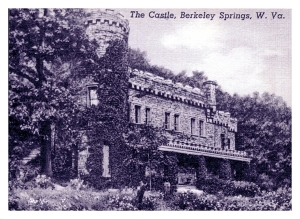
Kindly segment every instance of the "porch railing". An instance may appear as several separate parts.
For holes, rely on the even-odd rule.
[[[162,146],[161,145],[159,149],[165,151],[171,151],[181,153],[192,154],[197,155],[201,155],[213,157],[230,159],[250,162],[251,158],[249,157],[245,151],[240,151],[228,149],[224,149],[216,147],[209,147],[194,143],[186,142],[175,141],[175,142],[170,141],[167,145]]]

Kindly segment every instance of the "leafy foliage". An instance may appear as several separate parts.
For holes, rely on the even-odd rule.
[[[213,176],[211,176],[207,178],[197,182],[196,186],[199,189],[210,194],[217,194],[221,193],[227,196],[233,196],[240,195],[248,197],[254,197],[254,196],[259,194],[260,193],[260,189],[258,185],[252,182],[240,181],[233,181],[221,179],[218,178]]]
[[[159,146],[164,145],[168,142],[163,129],[143,124],[135,125],[137,124],[130,124],[128,132],[126,135],[126,141],[129,146],[129,151],[128,151],[126,159],[124,160],[124,164],[127,168],[127,174],[130,175],[130,184],[135,186],[139,184],[137,183],[142,180],[147,181],[149,180],[149,185],[152,184],[152,178],[156,181],[161,181],[162,177],[161,170],[163,170],[164,166],[170,165],[173,162],[174,158],[165,154],[165,153],[157,149]],[[148,170],[148,179],[145,178],[145,174],[146,167]]]
[[[73,189],[55,190],[37,188],[29,190],[16,189],[9,197],[9,210],[58,210],[62,211],[79,210],[138,210],[136,202],[136,192],[133,190],[95,192],[91,190],[77,190]],[[291,200],[291,189],[281,188],[276,191],[264,193],[260,196],[256,196],[251,198],[239,196],[225,196],[206,194],[207,193],[197,194],[189,192],[175,194],[172,200],[165,202],[161,193],[154,193],[146,194],[140,206],[140,210],[218,210],[222,211],[227,210],[234,211],[238,210],[249,211],[273,210],[280,211],[284,211],[291,210],[292,205]]]
[[[35,180],[36,185],[37,185],[41,188],[47,189],[46,188],[50,187],[54,188],[54,187],[51,181],[51,178],[50,178],[45,175],[38,175]]]
[[[59,133],[71,142],[74,140],[73,135],[69,133],[77,129],[75,120],[80,110],[77,100],[78,88],[77,90],[78,76],[85,67],[85,60],[93,57],[95,48],[93,44],[89,42],[85,35],[84,27],[80,24],[80,20],[84,15],[83,10],[63,9],[9,9],[9,145],[10,169],[13,174],[15,167],[14,163],[28,154],[31,149],[41,146],[41,160],[42,172],[48,175],[52,176],[51,153],[51,145],[53,142],[54,133]],[[12,173],[10,177],[15,177]]]
[[[181,193],[176,196],[173,204],[175,209],[180,210],[232,210],[230,211],[237,210],[249,211],[260,210],[285,210],[283,211],[291,210],[291,189],[284,189],[280,188],[277,191],[263,194],[262,196],[256,196],[252,198],[245,197],[239,196],[219,196],[207,194],[203,194],[199,195],[192,193]]]
[[[117,187],[124,183],[122,176],[124,173],[122,163],[126,149],[126,144],[124,140],[124,135],[127,131],[128,119],[128,106],[127,102],[128,90],[127,44],[124,40],[113,40],[109,45],[104,56],[100,58],[97,62],[90,63],[94,80],[98,85],[97,91],[99,99],[99,104],[88,109],[86,116],[86,118],[90,126],[88,132],[87,131],[90,148],[89,150],[90,154],[87,161],[87,167],[90,173],[89,175],[91,183],[97,182],[97,178],[102,175],[102,149],[103,145],[109,146],[110,155],[109,162],[112,179],[111,180],[112,185]]]
[[[251,165],[252,172],[251,175],[252,180],[257,182],[262,181],[258,178],[265,174],[274,185],[275,187],[279,187],[283,185],[291,185],[291,110],[281,98],[267,93],[260,95],[257,92],[250,96],[241,97],[237,95],[230,96],[229,94],[220,90],[217,90],[217,101],[219,109],[225,109],[231,112],[232,115],[238,119],[238,124],[237,143],[238,149],[246,150],[253,158]]]

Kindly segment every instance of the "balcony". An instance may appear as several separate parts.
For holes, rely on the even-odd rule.
[[[251,158],[243,151],[239,151],[227,149],[224,149],[213,147],[204,146],[199,144],[192,143],[180,141],[176,141],[174,142],[170,141],[167,145],[160,146],[158,150],[166,151],[196,155],[200,155],[218,158],[222,158],[226,159],[242,161],[250,162]]]

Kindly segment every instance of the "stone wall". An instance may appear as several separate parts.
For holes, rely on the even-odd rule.
[[[139,106],[140,118],[139,123],[145,123],[146,119],[146,108],[150,109],[150,120],[149,124],[158,127],[165,128],[165,113],[169,113],[170,121],[168,130],[185,134],[192,137],[192,141],[203,146],[215,147],[222,148],[221,138],[221,134],[224,134],[224,139],[225,145],[224,149],[228,149],[228,144],[230,140],[230,149],[235,151],[235,134],[237,121],[233,118],[231,118],[229,113],[218,111],[212,112],[211,106],[203,91],[193,88],[175,84],[170,80],[166,80],[146,72],[134,72],[131,76],[130,80],[129,99],[130,122],[136,123],[136,111],[135,106]],[[179,117],[179,130],[175,130],[175,115]],[[191,133],[191,119],[195,119],[195,123],[193,133]],[[204,130],[202,136],[200,136],[200,121],[202,121]],[[174,135],[169,138],[172,139],[177,139]],[[210,113],[206,113],[208,109]]]
[[[86,9],[87,15],[88,15],[86,19],[85,24],[87,25],[86,29],[86,33],[89,37],[89,40],[96,40],[99,45],[97,52],[98,56],[100,57],[104,55],[107,48],[111,40],[116,40],[116,39],[128,41],[129,29],[129,25],[127,20],[122,17],[124,16],[119,13],[116,13],[112,10],[107,9],[104,11],[100,9]]]

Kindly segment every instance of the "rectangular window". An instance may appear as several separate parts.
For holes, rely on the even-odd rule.
[[[204,127],[204,121],[203,120],[199,120],[199,136],[205,136]]]
[[[145,117],[145,124],[150,124],[150,108],[146,108],[145,113],[146,114]]]
[[[105,177],[110,177],[109,164],[109,146],[105,145],[103,147],[103,158],[102,163],[103,171],[102,176]]]
[[[88,87],[88,93],[89,91],[88,98],[88,106],[97,106],[99,102],[98,97],[97,91],[97,87],[96,86],[94,87]]]
[[[225,134],[221,134],[221,147],[224,151],[225,147]]]
[[[174,115],[174,129],[175,131],[179,131],[179,115],[175,114],[177,115]]]
[[[170,129],[170,113],[167,113],[166,111],[165,116],[165,129]]]
[[[136,105],[135,108],[135,123],[141,123],[141,112],[140,114],[141,107]]]
[[[195,118],[191,118],[191,135],[194,135],[195,133]]]
[[[227,139],[228,149],[230,149],[230,138]]]

